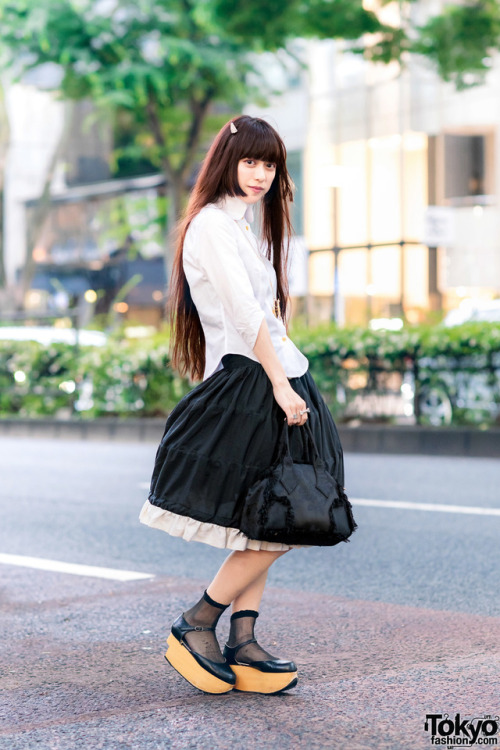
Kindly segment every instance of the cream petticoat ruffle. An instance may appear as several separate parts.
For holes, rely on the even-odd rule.
[[[151,527],[160,529],[176,537],[180,537],[187,541],[196,541],[208,544],[215,547],[236,550],[243,550],[247,549],[271,551],[284,551],[289,549],[302,547],[302,545],[288,545],[280,543],[255,540],[250,539],[239,530],[234,528],[228,528],[207,522],[203,522],[162,509],[146,500],[141,510],[139,517],[140,522]]]

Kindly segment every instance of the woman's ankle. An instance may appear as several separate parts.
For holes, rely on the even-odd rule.
[[[216,627],[220,617],[229,605],[220,603],[214,600],[205,590],[200,600],[188,610],[183,613],[184,618],[189,625],[196,626]]]

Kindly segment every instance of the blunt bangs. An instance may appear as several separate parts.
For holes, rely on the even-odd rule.
[[[237,131],[231,131],[231,121],[224,125],[215,139],[204,161],[196,183],[199,187],[196,200],[200,202],[200,208],[208,203],[215,202],[225,195],[244,196],[245,194],[238,182],[238,164],[245,157],[276,164],[276,175],[268,192],[264,198],[264,203],[268,204],[277,197],[282,209],[281,202],[293,200],[291,183],[286,166],[286,149],[281,138],[274,128],[266,121],[246,115],[242,115],[231,120]]]
[[[238,133],[232,135],[234,148],[233,150],[234,158],[238,161],[244,158],[251,158],[274,163],[279,168],[284,166],[286,156],[283,148],[275,133],[271,127],[262,121],[250,118],[243,117],[234,122],[238,129]],[[250,120],[250,122],[243,122],[246,120]]]
[[[238,129],[236,133],[231,133],[228,122],[219,135],[219,139],[213,155],[217,164],[215,179],[217,184],[216,198],[225,194],[234,195],[245,195],[239,184],[237,174],[238,164],[241,159],[250,158],[276,164],[276,176],[270,189],[264,199],[267,203],[278,190],[283,197],[288,197],[289,191],[278,188],[278,183],[284,182],[288,185],[288,175],[286,167],[286,149],[279,135],[270,124],[261,119],[243,115],[233,119],[234,126]]]

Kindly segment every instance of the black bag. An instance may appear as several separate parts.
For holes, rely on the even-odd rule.
[[[248,491],[240,529],[249,538],[264,541],[303,545],[332,546],[342,541],[349,541],[349,537],[357,527],[352,512],[352,507],[342,487],[327,471],[318,451],[308,421],[301,427],[292,428],[305,430],[312,450],[313,463],[294,463],[290,451],[287,420],[285,420],[279,447],[278,461],[266,476],[257,481]]]

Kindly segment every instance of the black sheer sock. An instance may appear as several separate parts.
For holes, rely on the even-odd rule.
[[[251,640],[255,638],[254,631],[255,622],[258,616],[258,612],[251,610],[244,610],[231,614],[230,632],[227,645],[231,648],[235,648],[239,644]],[[255,661],[262,661],[275,660],[278,658],[265,651],[256,641],[243,646],[237,650],[235,657],[238,662],[248,664]]]
[[[221,615],[229,605],[225,605],[215,602],[205,591],[203,597],[190,609],[183,613],[184,618],[190,626],[210,627],[215,629]],[[214,630],[193,631],[186,634],[185,640],[191,649],[208,659],[217,663],[223,663],[225,660],[221,652]]]

